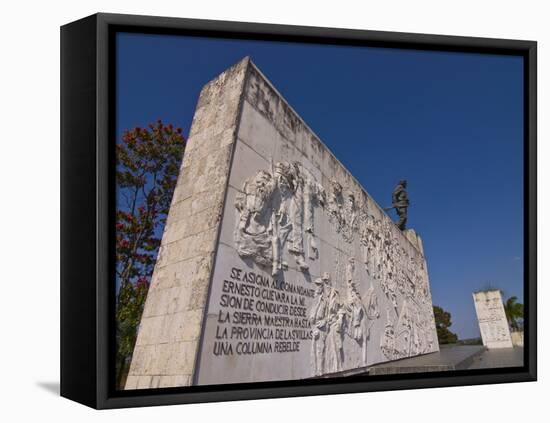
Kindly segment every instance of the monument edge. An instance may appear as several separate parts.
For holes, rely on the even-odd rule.
[[[192,385],[196,372],[203,328],[202,323],[208,302],[210,286],[221,222],[221,211],[224,205],[231,159],[235,145],[236,131],[245,77],[248,71],[249,60],[246,56],[203,86],[198,100],[188,141],[173,197],[144,309],[127,379],[123,390],[187,386]],[[216,86],[233,83],[237,84],[235,90],[238,95],[237,106],[232,110],[223,112],[219,117],[218,102],[228,93]],[[171,299],[154,298],[157,293],[166,291]],[[163,278],[162,271],[173,266],[176,270],[168,272],[167,283]],[[152,369],[148,367],[146,359],[154,355]],[[192,182],[186,177],[191,174],[202,180]],[[181,327],[181,331],[172,331],[173,324]],[[173,302],[177,304],[176,313],[170,308]],[[173,232],[177,232],[176,238],[169,237]],[[201,195],[213,191],[213,196]],[[200,211],[193,210],[198,203]],[[178,272],[182,277],[178,280]]]

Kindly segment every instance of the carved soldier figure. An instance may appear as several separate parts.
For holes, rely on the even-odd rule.
[[[351,243],[358,228],[357,221],[357,210],[355,197],[353,193],[349,192],[345,203],[342,210],[341,222],[342,228],[342,237],[346,242]]]
[[[375,320],[379,319],[380,313],[377,296],[371,280],[370,286],[366,293],[365,298],[365,302],[366,306],[365,309],[366,319],[367,317],[365,334],[363,337],[363,349],[362,353],[363,365],[366,366],[367,364],[367,343],[370,339],[370,330]]]
[[[342,225],[342,214],[343,204],[342,185],[333,178],[330,183],[330,188],[328,202],[328,217],[330,222],[336,224],[336,232],[340,232]]]
[[[387,309],[386,312],[387,313],[386,322],[384,329],[384,333],[381,339],[381,345],[380,345],[382,353],[389,359],[394,359],[394,328],[393,326],[394,324],[390,314],[390,309]]]
[[[325,272],[322,277],[315,280],[316,288],[315,294],[316,300],[310,312],[310,320],[312,327],[312,348],[311,352],[315,375],[321,375],[324,371],[324,365],[326,350],[326,342],[328,325],[329,309],[329,301],[328,297],[330,288],[330,278],[329,274]]]
[[[408,303],[405,299],[402,305],[397,324],[397,327],[395,331],[395,352],[401,357],[405,357],[410,355],[411,347],[411,341],[413,326],[413,320],[411,315],[411,311]]]
[[[304,192],[305,180],[298,163],[295,162],[290,165],[290,172],[294,187],[293,194],[290,200],[290,218],[292,226],[291,236],[289,240],[288,251],[295,256],[296,262],[300,270],[304,271],[308,270],[308,265],[305,260],[304,243],[304,222],[305,218],[304,214],[305,208],[305,201]]]
[[[272,261],[272,237],[271,233],[272,199],[275,187],[275,183],[272,177],[268,172],[260,171],[253,177],[248,179],[245,183],[242,190],[237,196],[235,203],[237,211],[237,223],[235,229],[235,241],[240,257],[251,257],[258,263],[264,265],[269,265]]]
[[[352,256],[348,261],[348,265],[346,271],[346,276],[348,292],[348,303],[350,327],[350,335],[355,341],[359,342],[363,339],[362,327],[361,327],[363,318],[366,313],[361,297],[357,290],[354,280],[355,274],[355,261]]]
[[[376,226],[377,222],[373,215],[367,215],[363,223],[361,231],[360,244],[362,248],[363,256],[363,262],[368,275],[374,278],[378,278],[379,262],[378,241],[377,237],[380,237],[379,231]]]
[[[392,207],[396,209],[397,214],[399,218],[398,222],[396,224],[398,228],[402,230],[406,229],[407,217],[407,211],[409,206],[409,202],[407,192],[406,193],[407,181],[405,180],[401,180],[396,187],[393,192],[392,197]]]
[[[351,313],[350,324],[351,336],[356,342],[360,343],[363,339],[364,336],[362,327],[363,319],[366,313],[366,311],[361,299],[360,295],[354,287],[353,287],[350,293],[350,315]]]
[[[348,288],[350,288],[354,285],[353,280],[354,282],[355,268],[355,258],[351,256],[348,260],[348,264],[346,268],[346,279],[348,286]]]
[[[335,363],[335,371],[341,371],[343,362],[344,355],[343,346],[345,331],[346,323],[346,312],[340,303],[335,319],[331,320],[330,329],[333,335],[332,339],[333,343]]]
[[[272,217],[272,227],[273,235],[272,239],[273,245],[273,253],[272,274],[275,275],[281,270],[286,268],[287,264],[283,260],[283,247],[286,243],[292,229],[292,222],[290,216],[290,210],[291,202],[294,190],[294,182],[290,170],[290,165],[287,163],[280,162],[275,165],[273,173],[280,198],[279,204]]]
[[[317,259],[319,256],[318,246],[315,240],[314,214],[315,206],[325,207],[326,197],[324,188],[319,183],[315,181],[314,177],[306,170],[304,170],[305,177],[304,188],[304,220],[305,232],[308,236],[309,240],[308,244],[309,248],[308,255],[311,260]]]
[[[345,318],[344,320],[345,311],[340,300],[340,295],[338,291],[334,286],[330,286],[328,297],[328,318],[327,326],[328,331],[326,340],[327,346],[327,372],[336,372],[341,368],[343,352],[343,340],[345,328]]]
[[[373,269],[372,276],[376,279],[380,279],[381,275],[383,254],[382,224],[380,220],[376,219],[374,222],[374,228],[373,233],[371,237],[371,249],[373,261]]]

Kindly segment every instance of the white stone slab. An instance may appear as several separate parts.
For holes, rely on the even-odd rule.
[[[476,312],[478,319],[483,344],[489,349],[502,348],[511,348],[513,346],[508,323],[506,317],[500,290],[490,290],[488,291],[477,292],[473,294]]]

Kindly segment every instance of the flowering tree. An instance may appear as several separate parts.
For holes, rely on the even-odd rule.
[[[116,304],[116,339],[117,343],[116,372],[117,387],[123,387],[128,369],[147,292],[160,245],[162,232],[165,224],[185,147],[185,141],[180,128],[174,128],[171,124],[165,125],[160,120],[146,128],[137,128],[123,132],[122,141],[116,145],[116,171],[117,193],[116,220],[116,274],[118,290]]]

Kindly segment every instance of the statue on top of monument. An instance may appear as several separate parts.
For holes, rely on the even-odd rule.
[[[407,217],[407,212],[409,205],[409,201],[408,196],[406,191],[407,185],[407,180],[401,180],[395,188],[392,194],[392,208],[396,208],[395,209],[399,218],[398,222],[396,224],[400,230],[406,229]]]

